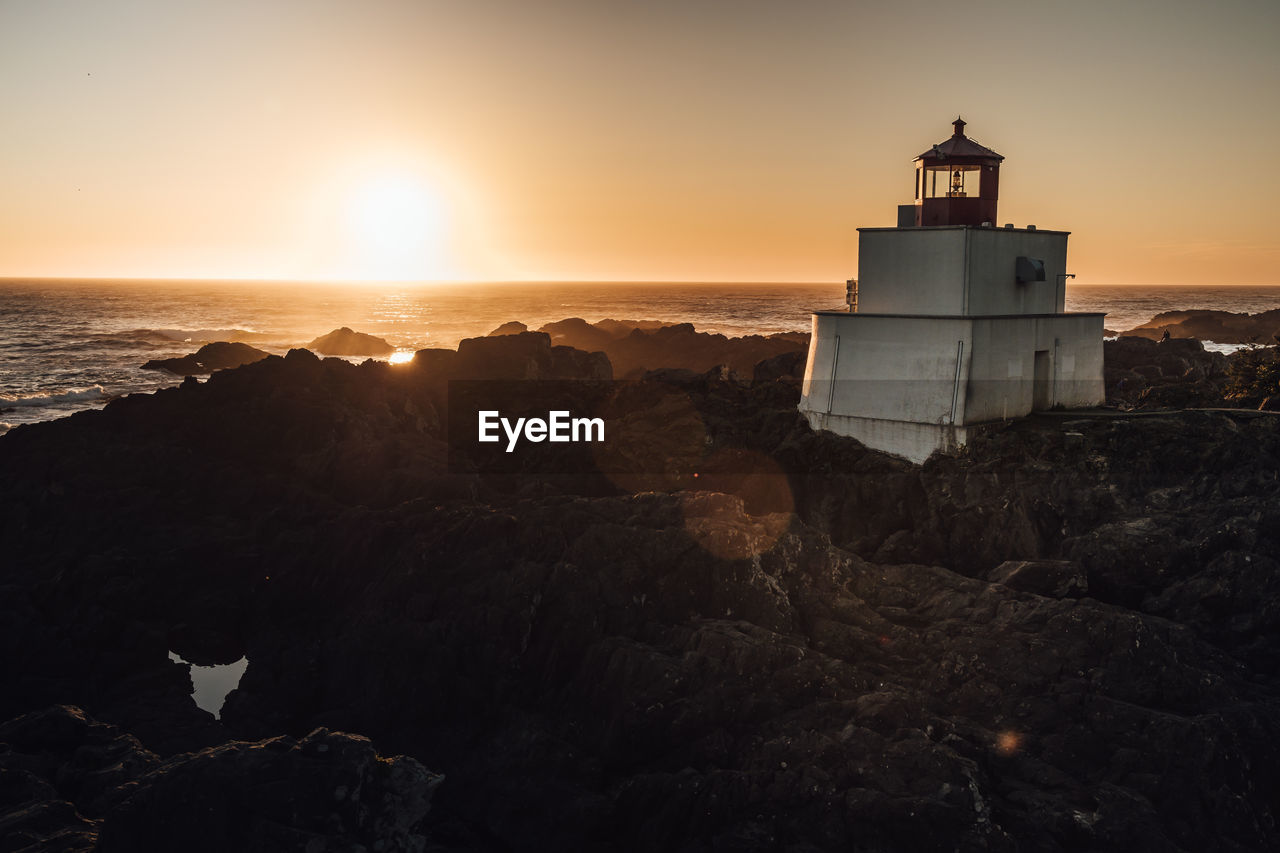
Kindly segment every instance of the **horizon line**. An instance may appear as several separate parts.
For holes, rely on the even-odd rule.
[[[583,278],[566,279],[546,278],[512,279],[351,279],[194,276],[80,276],[42,275],[28,276],[0,275],[0,282],[68,282],[217,283],[361,286],[430,286],[576,284],[685,286],[689,285],[782,286],[822,286],[841,287],[846,281],[762,280],[746,281],[727,279],[718,280],[668,279],[662,280]],[[1264,284],[1184,283],[1066,282],[1066,288],[1089,287],[1164,287],[1193,288],[1280,287],[1280,283]]]

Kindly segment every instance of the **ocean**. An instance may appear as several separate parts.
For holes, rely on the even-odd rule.
[[[845,284],[785,284],[568,282],[401,285],[350,285],[276,282],[82,281],[0,279],[0,433],[20,424],[47,420],[103,405],[113,397],[171,386],[182,380],[163,371],[142,371],[141,365],[151,359],[184,355],[213,340],[239,340],[280,355],[342,325],[384,338],[402,351],[456,346],[460,339],[483,334],[512,319],[533,327],[569,317],[660,320],[691,323],[699,330],[732,336],[809,330],[810,311],[843,308]],[[1228,287],[1081,285],[1066,288],[1067,310],[1107,312],[1106,327],[1127,330],[1168,309],[1213,309],[1252,313],[1280,307],[1280,286]]]

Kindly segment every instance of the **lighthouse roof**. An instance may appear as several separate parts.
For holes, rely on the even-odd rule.
[[[953,122],[954,132],[951,137],[919,155],[915,160],[943,161],[955,158],[977,158],[1001,161],[1004,157],[991,149],[966,136],[964,130],[966,123],[959,117]]]

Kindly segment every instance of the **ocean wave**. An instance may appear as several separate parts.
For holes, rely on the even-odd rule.
[[[88,388],[18,396],[0,394],[0,409],[49,406],[61,403],[81,402],[106,398],[108,394],[99,384]]]
[[[1216,352],[1229,355],[1242,350],[1251,349],[1275,349],[1274,345],[1241,344],[1231,343],[1225,344],[1203,339],[1202,343],[1206,351]]]
[[[145,328],[99,333],[93,337],[99,340],[115,340],[132,342],[139,341],[156,344],[171,343],[179,339],[170,334],[173,330],[160,330]]]
[[[251,331],[239,328],[223,329],[162,329],[142,328],[114,331],[63,331],[53,336],[42,335],[40,330],[27,328],[26,339],[14,344],[15,348],[38,346],[57,348],[74,348],[93,347],[106,349],[111,348],[171,348],[177,345],[196,345],[218,341],[238,342],[267,341],[292,342],[294,338],[281,334]]]
[[[271,333],[259,332],[244,329],[234,328],[232,329],[197,329],[193,330],[173,329],[154,329],[136,330],[136,333],[146,333],[160,336],[170,341],[193,343],[204,343],[217,341],[242,342],[273,340],[280,336]]]

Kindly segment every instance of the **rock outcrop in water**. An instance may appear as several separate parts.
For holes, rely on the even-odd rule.
[[[396,348],[385,340],[369,334],[357,332],[345,326],[316,338],[307,344],[307,348],[323,355],[344,356],[387,356],[394,352]]]
[[[481,380],[593,379],[608,380],[613,378],[613,369],[609,359],[603,353],[586,351],[567,346],[552,346],[552,338],[546,332],[525,332],[521,333],[462,340],[446,371],[448,377]]]
[[[808,347],[809,335],[802,333],[785,333],[766,336],[752,335],[734,338],[696,331],[692,324],[664,324],[653,321],[623,321],[607,319],[591,325],[578,317],[542,325],[538,331],[549,334],[552,343],[591,352],[604,352],[612,363],[615,378],[639,378],[646,371],[667,368],[688,369],[700,373],[721,365],[748,377],[760,361],[799,352],[801,360]],[[491,335],[511,334],[516,327],[509,323],[494,330]]]
[[[180,376],[205,375],[217,370],[228,369],[255,362],[267,357],[269,353],[241,342],[213,342],[200,347],[196,353],[177,358],[150,360],[141,369],[165,370]]]
[[[529,331],[528,326],[522,322],[516,321],[510,321],[501,325],[487,334],[491,337],[519,334]]]
[[[80,817],[141,831],[172,791],[240,819],[248,806],[224,793],[233,779],[249,790],[275,776],[247,756],[273,742],[292,753],[315,730],[357,732],[442,774],[427,819],[395,824],[439,850],[617,849],[622,850],[1264,850],[1276,847],[1280,769],[1280,427],[1267,413],[1199,412],[1046,414],[987,429],[962,453],[915,466],[806,426],[784,368],[676,372],[651,375],[669,396],[632,398],[617,420],[693,431],[704,463],[696,480],[605,476],[485,476],[448,463],[447,380],[488,376],[601,376],[611,357],[559,350],[548,335],[526,334],[420,353],[411,365],[353,364],[296,350],[189,385],[0,436],[0,540],[9,543],[0,577],[1,719],[64,703],[80,706],[156,756],[118,770],[154,796]],[[166,659],[171,648],[189,660],[250,661],[217,722],[191,704],[185,668]],[[1206,369],[1215,359],[1167,344],[1108,346],[1109,369],[1158,366],[1167,386],[1200,382],[1168,358]],[[308,806],[280,826],[310,833]],[[327,773],[305,764],[296,785]],[[81,803],[60,788],[46,798]],[[166,765],[173,781],[149,782]]]
[[[1173,338],[1192,338],[1226,344],[1245,344],[1274,345],[1280,342],[1280,309],[1251,314],[1214,310],[1199,309],[1195,310],[1161,312],[1143,324],[1120,334],[1159,340],[1167,333]]]

